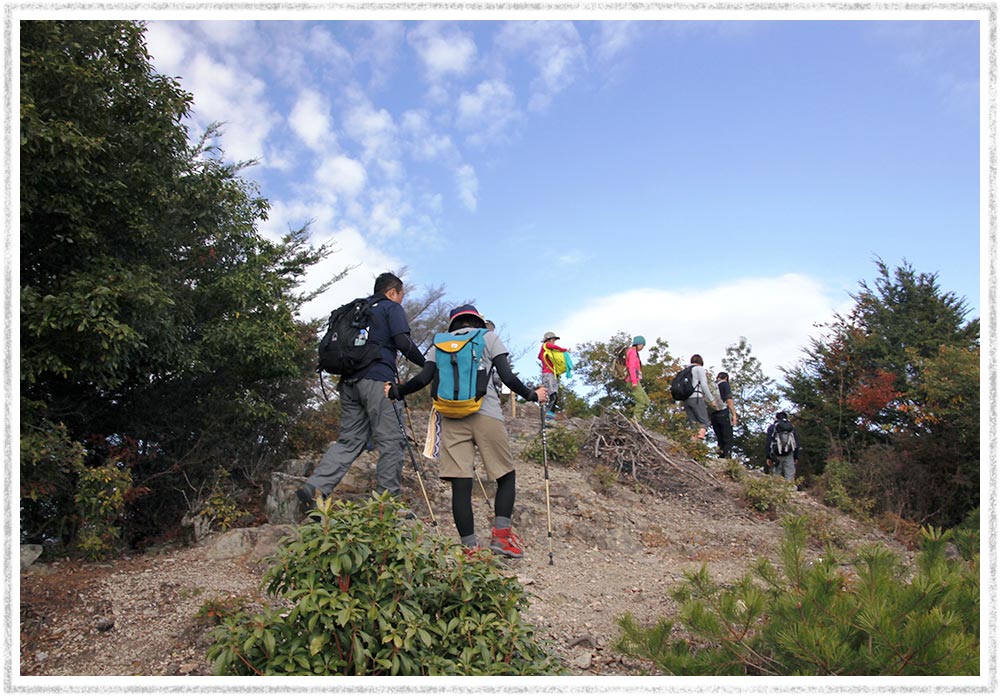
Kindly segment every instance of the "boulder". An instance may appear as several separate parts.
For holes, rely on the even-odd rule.
[[[271,474],[270,487],[265,504],[265,509],[269,523],[274,525],[281,524],[298,524],[303,518],[303,511],[300,503],[296,495],[296,490],[305,483],[305,477],[297,476],[277,471]]]
[[[36,544],[22,544],[20,547],[20,568],[23,571],[30,567],[41,555],[43,550],[43,546]]]
[[[293,533],[295,528],[291,525],[263,525],[259,527],[234,529],[213,538],[205,544],[205,558],[209,560],[220,560],[245,557],[251,560],[259,560],[275,554],[282,538]]]

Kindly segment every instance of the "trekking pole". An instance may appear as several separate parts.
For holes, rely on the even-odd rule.
[[[436,528],[437,524],[435,516],[424,485],[421,469],[417,462],[404,425],[403,417],[395,401],[392,401],[393,407],[396,414],[407,452],[408,452],[413,466],[430,515],[432,526]]]
[[[477,470],[475,470],[476,476],[478,481],[482,492],[484,496],[484,501],[489,508],[490,505],[490,501],[486,490],[482,480]]]
[[[549,565],[553,565],[552,534],[552,523],[550,499],[550,489],[547,459],[547,443],[545,429],[546,424],[545,411],[540,404],[541,428],[541,432],[543,452],[543,465],[545,485],[547,516],[548,537],[549,559]]]

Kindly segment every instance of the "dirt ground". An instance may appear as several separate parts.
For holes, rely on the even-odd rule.
[[[652,665],[617,654],[612,647],[619,634],[617,620],[628,611],[641,622],[652,623],[676,609],[669,592],[683,581],[684,572],[706,565],[717,580],[731,580],[743,574],[759,556],[774,556],[782,533],[779,521],[754,512],[741,497],[741,486],[725,475],[721,460],[700,465],[704,479],[669,471],[660,489],[642,485],[623,473],[612,486],[596,474],[592,453],[585,450],[573,465],[549,464],[549,480],[553,538],[550,563],[544,473],[543,466],[518,459],[515,529],[526,543],[525,558],[505,562],[504,568],[524,585],[532,600],[525,617],[549,641],[571,675],[636,675],[657,673]],[[70,561],[36,564],[20,575],[20,671],[22,675],[209,676],[206,654],[210,624],[197,615],[206,602],[241,597],[261,598],[259,584],[265,562],[256,554],[218,560],[211,554],[211,539],[194,547],[162,549],[101,564]],[[885,536],[823,507],[804,493],[795,492],[792,505],[850,543],[878,540],[904,550]],[[447,489],[433,474],[433,463],[424,463],[424,479],[442,534],[455,536]],[[527,407],[508,424],[516,452],[538,433],[538,408]],[[426,506],[408,464],[404,497],[418,515],[426,518]],[[475,509],[478,533],[488,539],[491,512],[477,483]],[[589,427],[584,420],[557,424],[584,432]]]

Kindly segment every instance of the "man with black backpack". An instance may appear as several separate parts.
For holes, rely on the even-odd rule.
[[[379,453],[376,467],[377,493],[388,491],[395,496],[400,495],[404,440],[393,404],[385,397],[383,384],[396,379],[396,358],[398,352],[421,368],[426,361],[410,335],[410,327],[401,303],[404,296],[403,282],[395,275],[386,271],[375,279],[373,295],[361,302],[351,303],[359,306],[354,315],[361,315],[350,341],[358,346],[371,346],[360,360],[361,364],[351,363],[349,368],[325,368],[332,373],[340,375],[339,389],[341,408],[341,429],[338,439],[327,450],[306,483],[297,490],[297,496],[306,508],[314,505],[316,494],[329,495],[371,440]],[[325,336],[320,348],[320,365],[340,365],[343,361],[326,361],[325,351],[328,343],[332,352],[347,352],[347,348],[338,348],[335,331],[331,339]]]
[[[705,440],[707,430],[711,425],[708,414],[710,408],[713,412],[719,408],[718,403],[709,387],[708,379],[702,356],[695,354],[691,356],[691,362],[675,376],[671,383],[671,396],[677,401],[683,401],[685,411],[689,425],[698,427],[693,439],[700,442]]]
[[[765,473],[773,473],[781,476],[790,481],[794,481],[800,450],[796,430],[789,420],[787,413],[780,412],[776,414],[776,420],[766,430],[766,466]]]

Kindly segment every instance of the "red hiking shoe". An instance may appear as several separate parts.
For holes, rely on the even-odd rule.
[[[504,556],[512,558],[519,558],[523,557],[523,541],[509,528],[501,529],[493,528],[490,547],[491,550]]]

